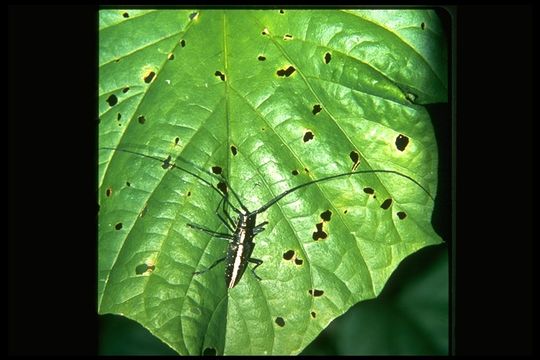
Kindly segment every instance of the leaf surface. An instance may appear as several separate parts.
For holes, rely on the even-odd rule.
[[[436,144],[429,116],[420,104],[446,100],[446,65],[438,53],[446,51],[438,20],[432,11],[417,10],[379,11],[293,10],[104,10],[100,12],[99,95],[99,146],[132,150],[157,158],[152,159],[121,151],[99,150],[99,227],[98,298],[99,312],[120,314],[137,321],[180,354],[201,354],[213,348],[218,354],[298,354],[335,318],[360,301],[376,297],[400,261],[420,248],[441,242],[430,223],[434,200],[413,181],[390,173],[353,175],[315,184],[292,193],[258,216],[258,222],[269,221],[265,231],[256,236],[253,257],[265,261],[257,270],[259,282],[248,269],[235,289],[226,290],[223,263],[203,275],[192,275],[224,256],[228,243],[186,226],[190,222],[216,231],[229,232],[215,213],[222,197],[204,181],[217,185],[219,170],[247,208],[253,211],[290,187],[323,177],[356,170],[384,169],[397,171],[415,179],[435,198],[437,165]],[[171,161],[204,179],[159,163],[170,155]]]

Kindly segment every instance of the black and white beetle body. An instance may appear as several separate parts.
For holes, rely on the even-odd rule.
[[[214,231],[197,224],[188,223],[187,226],[206,233],[216,238],[228,241],[226,256],[219,259],[206,269],[192,273],[197,275],[205,273],[224,261],[226,262],[225,279],[226,285],[230,290],[238,284],[250,262],[256,264],[251,270],[257,279],[262,280],[254,271],[264,261],[251,257],[255,246],[254,239],[257,234],[263,231],[267,221],[257,224],[257,215],[262,213],[287,195],[299,189],[316,183],[350,175],[372,173],[383,173],[394,174],[409,179],[417,185],[433,200],[431,194],[419,183],[411,177],[393,170],[382,170],[384,169],[353,171],[325,177],[300,184],[281,193],[256,210],[249,212],[232,188],[226,186],[231,192],[242,209],[238,209],[232,205],[228,198],[228,190],[219,189],[211,183],[195,173],[170,162],[170,155],[166,160],[157,157],[126,149],[102,147],[102,150],[120,151],[144,157],[162,162],[163,169],[175,168],[190,174],[218,192],[222,198],[216,209],[216,214],[231,233],[223,233]],[[227,204],[237,215],[237,221],[233,220],[226,208]],[[225,218],[218,213],[221,204]]]

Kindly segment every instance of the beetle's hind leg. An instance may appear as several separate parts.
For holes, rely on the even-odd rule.
[[[234,238],[231,234],[222,233],[211,230],[196,224],[187,223],[186,225],[191,228],[204,232],[214,237],[222,239],[231,240]]]
[[[203,270],[199,271],[196,271],[192,273],[195,275],[199,275],[204,273],[210,270],[216,266],[220,263],[225,260],[225,257],[224,257],[217,260],[209,267]]]
[[[248,262],[256,264],[251,270],[253,274],[256,278],[258,281],[263,280],[255,273],[255,269],[263,263],[263,261],[259,259],[251,258],[250,259],[249,257]]]

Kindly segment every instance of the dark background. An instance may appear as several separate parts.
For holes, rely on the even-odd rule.
[[[95,354],[99,351],[121,353],[122,349],[106,348],[98,340],[99,332],[117,331],[97,315],[96,294],[96,224],[95,163],[97,76],[96,72],[97,12],[96,7],[9,6],[8,11],[8,203],[8,279],[9,353],[51,355]],[[455,168],[456,187],[455,244],[450,261],[455,261],[453,303],[455,354],[532,354],[532,196],[532,139],[535,134],[532,123],[532,24],[533,6],[459,6],[457,10],[457,126]],[[416,256],[430,258],[436,268],[441,255],[424,254],[438,247],[424,249],[403,262],[378,299],[359,304],[350,311],[354,319],[337,318],[319,337],[322,349],[328,353],[354,351],[336,343],[329,345],[326,339],[356,321],[368,319],[380,303],[409,304],[407,286],[421,289],[422,275],[417,272],[430,264],[414,263]],[[429,345],[418,343],[416,351],[425,352],[437,348],[436,342]],[[306,353],[315,353],[321,349],[316,341],[306,349]],[[412,272],[411,283],[407,282],[407,272]]]

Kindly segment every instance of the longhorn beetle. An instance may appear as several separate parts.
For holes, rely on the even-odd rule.
[[[383,173],[394,174],[409,179],[423,190],[433,200],[431,194],[419,183],[409,176],[393,170],[380,169],[353,171],[325,177],[304,183],[291,188],[276,196],[258,209],[251,211],[244,205],[234,190],[229,186],[224,178],[225,188],[220,190],[210,182],[193,172],[170,162],[171,156],[164,160],[158,157],[122,148],[101,147],[100,150],[120,151],[155,160],[163,163],[162,168],[175,168],[190,174],[215,190],[222,197],[215,211],[219,218],[231,233],[223,233],[214,231],[197,224],[186,223],[188,227],[204,232],[214,237],[228,241],[228,247],[225,256],[217,260],[210,266],[203,270],[194,272],[195,275],[202,274],[210,270],[222,262],[226,261],[225,281],[228,288],[232,288],[237,285],[246,270],[248,262],[256,264],[251,270],[257,279],[262,280],[255,272],[256,268],[262,264],[262,260],[251,258],[255,245],[253,237],[265,230],[264,226],[268,224],[268,220],[257,225],[257,215],[263,213],[280,200],[292,192],[313,184],[350,175],[373,173]],[[240,206],[241,210],[233,206],[229,200],[227,189],[229,189]],[[226,210],[226,204],[239,216],[234,220]],[[225,218],[218,213],[221,205]]]

